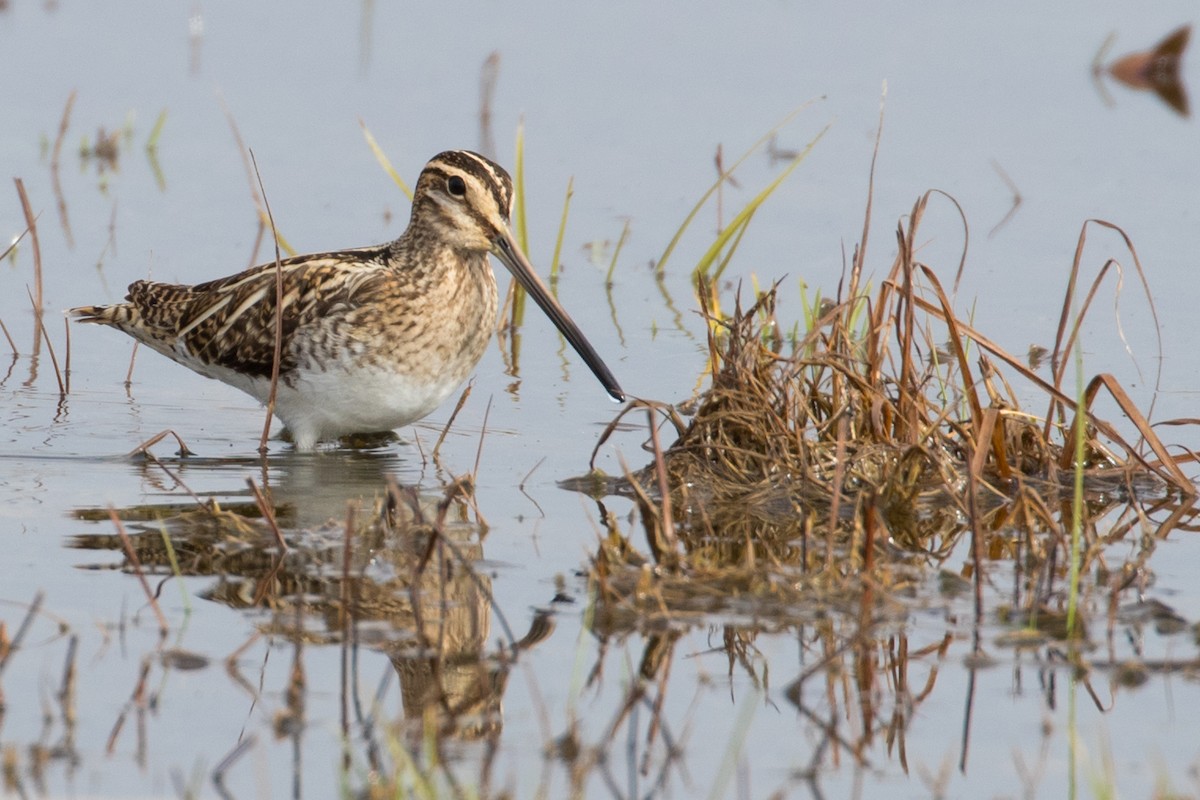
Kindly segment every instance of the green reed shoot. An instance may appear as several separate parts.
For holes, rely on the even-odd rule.
[[[1083,525],[1086,429],[1087,413],[1083,372],[1083,357],[1080,339],[1076,338],[1074,350],[1076,373],[1076,398],[1075,421],[1072,433],[1074,447],[1073,462],[1073,480],[1071,526],[1071,542],[1069,588],[1067,615],[1067,636],[1075,636],[1078,604],[1080,569],[1080,551]]]
[[[561,254],[570,205],[573,195],[573,175],[568,181],[561,216],[550,266],[550,288],[557,297],[557,285]]]
[[[700,210],[727,179],[736,171],[738,167],[796,117],[799,113],[807,108],[812,103],[806,103],[793,111],[756,141],[727,169],[726,169],[700,198],[682,222],[657,262],[656,271],[661,275],[667,261],[680,240]]]
[[[613,285],[613,278],[618,260],[620,254],[628,238],[630,229],[629,219],[626,219],[614,250],[606,276],[606,284],[610,290]]]
[[[529,254],[526,213],[524,169],[524,128],[522,120],[517,127],[513,176],[514,190],[514,216],[516,217],[514,234],[522,251]],[[526,292],[513,279],[512,283],[513,289],[512,298],[511,326],[515,328],[520,326],[523,321]]]
[[[780,174],[776,177],[749,202],[742,209],[719,235],[698,262],[693,271],[693,278],[703,278],[714,281],[720,277],[751,219],[759,208],[792,173],[808,155],[830,127],[827,125],[793,158]],[[717,269],[712,273],[713,264],[724,252],[728,245],[730,250],[722,259]]]

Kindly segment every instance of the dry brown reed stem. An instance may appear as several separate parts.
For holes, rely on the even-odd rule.
[[[1066,331],[1073,312],[1076,285],[1082,266],[1083,252],[1086,244],[1088,227],[1093,224],[1115,232],[1122,240],[1131,257],[1154,323],[1153,327],[1157,343],[1155,387],[1159,387],[1163,360],[1161,330],[1149,282],[1131,239],[1125,231],[1115,224],[1099,219],[1089,219],[1084,222],[1079,235],[1056,335],[1055,344],[1050,356],[1054,386],[1060,389],[1069,360],[1068,356],[1073,348],[1088,309],[1110,267],[1115,267],[1121,275],[1120,264],[1112,259],[1107,260],[1098,272],[1067,336]],[[1065,413],[1065,405],[1052,396],[1050,407],[1046,414],[1047,429],[1053,419]]]
[[[993,436],[999,416],[999,410],[992,407],[983,415],[980,430],[969,451],[969,465],[966,471],[967,489],[966,499],[970,524],[971,550],[973,568],[974,620],[973,650],[977,652],[980,644],[979,629],[983,621],[983,521],[980,517],[978,491],[980,482],[983,477],[988,448],[994,444]]]
[[[666,546],[670,552],[674,553],[678,552],[678,541],[674,530],[670,488],[668,482],[667,472],[663,457],[663,452],[658,433],[656,416],[653,409],[647,407],[646,412],[654,458],[655,474],[659,490],[662,525],[662,530]]]
[[[32,210],[23,182],[21,178],[14,178],[15,184],[30,237],[33,254],[34,278],[34,289],[32,297],[34,305],[35,314],[40,318],[44,307],[44,302],[42,268],[40,246],[36,223],[36,218]]]
[[[149,449],[167,436],[174,437],[180,449],[179,454],[185,457],[193,454],[179,435],[169,428],[158,433],[141,443],[126,455],[126,459],[141,455],[157,461]],[[168,471],[169,475],[183,485],[182,481]],[[193,494],[193,498],[199,499]]]
[[[234,117],[223,96],[218,92],[218,99],[227,119],[239,151],[242,155],[243,165],[250,188],[252,201],[256,210],[261,230],[271,228],[277,246],[281,245],[292,256],[292,249],[274,227],[270,219],[268,211],[265,206],[265,201],[256,184],[257,167],[253,162],[253,155],[249,148],[245,145]],[[256,244],[251,256],[251,267],[256,262],[258,248]]]
[[[439,463],[439,452],[442,444],[448,434],[458,415],[464,406],[473,389],[474,379],[472,378],[462,392],[451,414],[439,435],[437,440],[431,453],[431,458],[435,463]]]
[[[289,548],[280,529],[276,520],[273,508],[255,482],[253,478],[247,476],[246,481],[255,499],[256,505],[274,536],[281,555],[287,552]]]
[[[1129,457],[1153,472],[1177,490],[1187,495],[1195,494],[1196,489],[1179,467],[1178,460],[1170,456],[1164,444],[1111,375],[1097,375],[1092,381],[1103,378],[1102,382],[1113,394],[1127,414],[1130,408],[1136,412],[1132,420],[1146,444],[1161,461],[1155,463],[1149,462],[1108,423],[1088,412],[1087,421],[1108,438],[1119,444]],[[989,338],[960,319],[954,323],[960,333],[1019,373],[1022,377],[1047,394],[1060,410],[1074,407],[1075,400],[1057,387],[1039,376],[1025,365],[1021,359],[1009,353]],[[923,310],[940,316],[947,313],[943,308],[919,297],[914,301]],[[1051,423],[1047,423],[1042,431],[1048,440]],[[932,273],[924,266],[927,275]],[[1061,427],[1068,429],[1064,422]]]
[[[276,278],[274,347],[268,399],[266,405],[266,416],[258,450],[261,456],[268,452],[267,442],[275,406],[282,353],[283,311],[283,286],[281,256],[277,232],[265,190],[253,151],[249,150],[249,154],[262,198],[273,239],[276,270]]]
[[[159,622],[160,632],[164,638],[169,631],[169,625],[159,606],[156,598],[146,578],[131,541],[114,507],[110,506],[109,511],[110,518],[116,528],[126,556],[134,571]]]

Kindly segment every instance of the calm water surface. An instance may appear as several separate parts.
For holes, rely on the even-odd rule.
[[[969,225],[968,267],[957,298],[979,327],[1015,352],[1050,343],[1082,222],[1103,217],[1129,232],[1150,285],[1163,346],[1158,394],[1156,328],[1128,252],[1113,233],[1092,230],[1083,262],[1091,274],[1110,257],[1121,261],[1125,286],[1103,288],[1084,339],[1087,372],[1113,371],[1159,419],[1194,416],[1200,361],[1193,334],[1200,163],[1196,124],[1147,94],[1092,80],[1090,63],[1110,32],[1118,35],[1112,54],[1148,47],[1180,23],[1195,22],[1195,4],[1022,3],[984,8],[941,2],[915,13],[888,5],[676,3],[579,8],[547,3],[462,8],[276,3],[213,5],[8,3],[0,13],[0,67],[7,76],[0,148],[7,174],[22,179],[38,222],[49,338],[61,361],[67,349],[59,308],[118,299],[135,278],[200,282],[264,261],[249,181],[230,119],[256,158],[279,230],[300,253],[376,243],[398,235],[408,206],[362,139],[364,122],[408,182],[432,154],[451,147],[483,148],[511,166],[517,127],[524,123],[530,259],[547,270],[569,179],[574,183],[559,295],[631,394],[672,402],[689,396],[705,360],[687,274],[720,223],[715,209],[704,212],[668,265],[666,289],[681,313],[667,306],[648,269],[712,179],[718,145],[727,164],[797,106],[812,104],[779,133],[778,148],[797,151],[829,126],[807,161],[758,214],[727,275],[732,282],[784,280],[782,317],[799,317],[798,282],[832,293],[862,228],[871,153],[887,83],[868,257],[878,278],[892,263],[895,225],[925,189],[940,188],[961,202]],[[447,476],[479,467],[476,500],[488,533],[463,525],[463,535],[497,602],[482,647],[501,639],[499,614],[521,638],[545,608],[555,608],[553,632],[532,644],[500,693],[504,724],[491,786],[519,796],[563,796],[569,771],[543,751],[576,718],[584,746],[617,737],[583,787],[588,796],[1064,797],[1110,783],[1125,797],[1151,796],[1156,786],[1196,795],[1200,748],[1189,712],[1200,700],[1193,676],[1156,673],[1136,689],[1101,671],[1085,686],[1038,654],[991,646],[992,668],[970,672],[970,616],[924,585],[931,602],[906,605],[891,624],[913,655],[903,692],[859,695],[849,678],[792,683],[811,667],[811,629],[757,634],[743,664],[731,666],[721,644],[728,618],[681,623],[662,715],[682,755],[658,785],[663,740],[647,731],[648,709],[618,717],[627,688],[654,636],[614,636],[603,648],[584,626],[585,587],[577,577],[601,531],[595,505],[555,484],[580,472],[615,407],[533,307],[522,334],[519,381],[508,374],[499,347],[490,348],[436,466],[427,456],[451,410],[447,407],[379,451],[298,456],[276,440],[265,468],[253,456],[263,417],[251,399],[143,352],[125,389],[131,343],[111,330],[71,329],[71,394],[61,401],[46,345],[33,350],[32,250],[27,239],[0,268],[0,314],[19,351],[0,386],[0,547],[5,551],[0,614],[10,637],[39,591],[44,608],[1,676],[0,746],[15,767],[0,796],[117,796],[217,795],[208,773],[243,741],[249,745],[224,779],[232,797],[332,796],[339,790],[341,648],[313,642],[299,650],[275,617],[236,609],[216,576],[195,576],[161,586],[171,646],[210,658],[205,670],[162,667],[156,622],[118,552],[68,546],[114,530],[75,513],[136,506],[185,507],[193,501],[172,476],[123,456],[149,436],[172,427],[201,458],[180,463],[167,442],[156,449],[192,492],[229,504],[249,502],[246,479],[269,480],[293,527],[319,531],[355,498],[382,496],[386,476],[437,497]],[[1120,658],[1195,659],[1191,624],[1200,618],[1200,549],[1178,533],[1160,547],[1147,597],[1167,603],[1188,623],[1179,635],[1145,630],[1111,646]],[[379,719],[404,719],[404,659],[366,637],[355,667],[364,704],[379,693]],[[933,201],[920,256],[950,282],[963,245],[963,226],[949,201]],[[776,174],[781,163],[756,154],[722,198],[725,221]],[[294,662],[303,664],[308,695],[300,734],[279,725]],[[646,460],[637,432],[603,447],[599,464],[611,473]],[[0,191],[0,235],[11,241],[26,227],[14,186]],[[499,54],[489,133],[480,130],[480,72],[491,53]],[[472,787],[485,747],[467,735],[447,746]],[[77,705],[70,725],[54,701],[73,651]],[[79,155],[104,132],[120,132],[116,165]],[[56,182],[48,164],[66,104],[74,95]],[[607,299],[604,276],[624,225],[629,229]],[[154,159],[143,150],[156,118],[167,114]],[[1014,199],[995,165],[1014,180],[1023,202],[1003,226]],[[1167,438],[1196,448],[1195,431],[1178,429]],[[1200,67],[1186,59],[1185,81],[1200,86]],[[660,753],[654,769],[640,769],[644,750]],[[628,504],[608,504],[625,526]]]

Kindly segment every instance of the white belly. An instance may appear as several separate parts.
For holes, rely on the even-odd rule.
[[[360,365],[348,369],[338,366],[321,371],[301,371],[278,383],[274,413],[290,430],[297,450],[312,450],[318,442],[351,434],[389,431],[420,419],[432,412],[466,379],[458,370],[450,370],[430,380],[428,374],[420,378],[391,369]],[[270,380],[249,377],[209,366],[204,373],[241,389],[265,404],[269,397]]]

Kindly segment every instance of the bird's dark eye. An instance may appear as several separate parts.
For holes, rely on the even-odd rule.
[[[466,193],[466,184],[462,177],[458,176],[451,176],[447,182],[447,188],[451,195],[458,197],[463,197]]]

